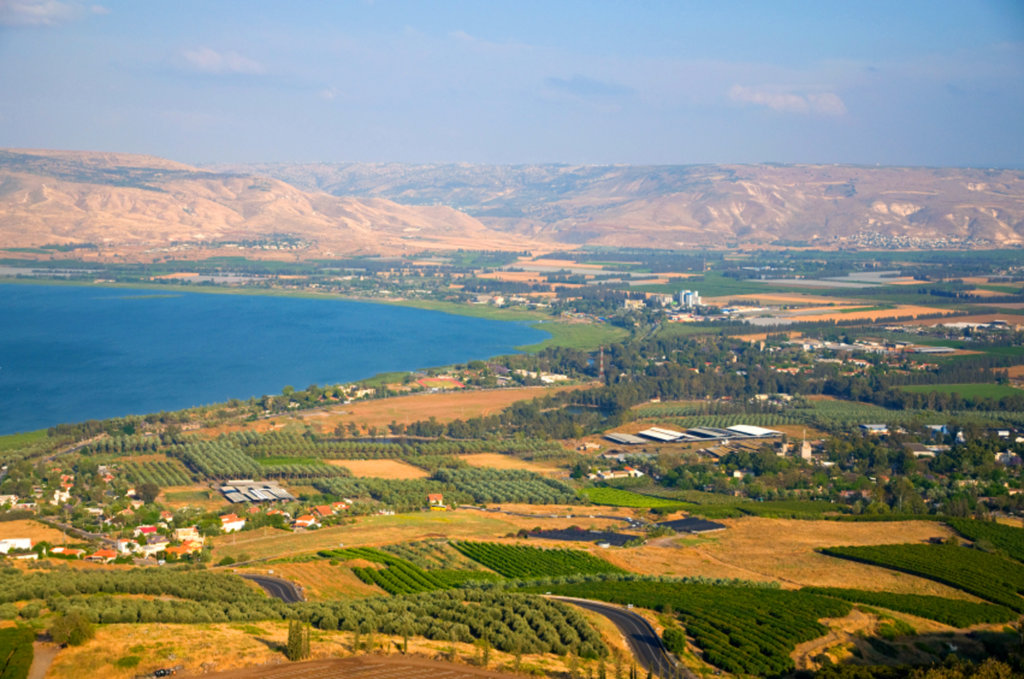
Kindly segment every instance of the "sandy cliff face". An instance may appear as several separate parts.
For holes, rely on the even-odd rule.
[[[340,253],[385,253],[455,243],[455,247],[490,239],[512,245],[516,238],[495,233],[467,214],[445,207],[404,206],[382,198],[341,198],[317,191],[305,192],[276,179],[232,173],[216,173],[148,157],[113,154],[10,151],[0,152],[0,244],[4,247],[36,247],[49,244],[94,244],[105,247],[159,248],[175,243],[251,241],[281,234],[313,243],[317,251]]]

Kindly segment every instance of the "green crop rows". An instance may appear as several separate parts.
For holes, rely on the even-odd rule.
[[[946,522],[958,532],[975,542],[983,541],[989,543],[1009,556],[1019,561],[1024,561],[1024,529],[990,522],[959,518],[950,518]]]
[[[0,629],[0,679],[25,679],[28,675],[33,659],[33,644],[35,637],[34,633],[28,628],[17,627]]]
[[[635,508],[660,508],[683,509],[689,505],[679,501],[644,495],[616,488],[606,487],[583,488],[580,493],[595,504]]]
[[[470,558],[508,578],[533,578],[602,573],[624,573],[622,569],[584,551],[571,549],[544,549],[518,545],[465,541],[452,543],[454,547]]]
[[[824,554],[890,568],[935,580],[1020,612],[1024,612],[1024,601],[1018,593],[1024,592],[1024,567],[1018,562],[996,555],[969,548],[952,545],[910,544],[897,544],[859,547],[834,547],[821,550]]]
[[[163,461],[129,462],[123,465],[124,471],[136,484],[153,483],[161,487],[189,485],[193,482],[191,475],[179,460],[167,460]]]
[[[358,578],[368,584],[376,585],[393,595],[408,594],[456,587],[468,581],[495,581],[499,578],[493,574],[480,571],[440,570],[428,571],[411,562],[384,551],[366,547],[320,551],[319,555],[326,558],[345,560],[361,559],[382,564],[386,567],[381,569],[354,566],[350,568]]]
[[[545,590],[562,595],[589,598],[639,606],[677,614],[691,637],[702,650],[705,661],[730,673],[775,676],[793,671],[793,662],[790,656],[796,645],[823,635],[828,631],[818,620],[822,618],[844,617],[851,609],[849,603],[803,592],[761,588],[638,580],[545,585]]]
[[[852,589],[805,587],[801,591],[833,597],[847,601],[875,606],[905,613],[937,621],[955,627],[962,628],[981,623],[994,623],[1007,622],[1017,618],[1017,614],[1008,608],[996,605],[949,599],[942,597],[911,594],[900,594],[878,591],[868,591]]]

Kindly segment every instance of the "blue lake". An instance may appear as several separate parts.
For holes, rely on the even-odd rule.
[[[311,384],[337,384],[367,378],[381,372],[422,369],[515,352],[514,347],[539,342],[549,335],[526,324],[466,317],[410,308],[337,300],[86,287],[1,284],[0,289],[0,434],[41,429],[60,423],[148,413],[280,393],[287,384],[301,390]]]

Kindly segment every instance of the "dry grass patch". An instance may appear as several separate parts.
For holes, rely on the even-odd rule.
[[[249,573],[266,575],[268,570],[272,570],[274,576],[283,578],[301,586],[307,600],[354,599],[385,595],[384,591],[375,586],[366,584],[357,578],[349,568],[330,564],[329,560],[321,559],[313,561],[289,563],[285,562],[275,562],[260,568],[245,568],[235,569],[239,573]]]
[[[175,509],[186,507],[196,507],[208,511],[215,511],[229,504],[227,500],[217,492],[202,484],[194,484],[186,486],[170,486],[162,489],[157,501]]]
[[[564,473],[564,471],[555,465],[550,465],[524,460],[508,455],[496,453],[462,454],[457,457],[473,467],[499,469],[514,469],[523,470],[546,474]]]
[[[212,538],[214,563],[227,556],[236,558],[243,553],[256,560],[305,554],[338,547],[379,546],[439,537],[461,540],[497,540],[521,530],[564,528],[575,525],[585,528],[620,530],[626,524],[610,519],[597,518],[595,514],[628,516],[628,509],[607,507],[593,508],[529,505],[502,505],[503,512],[487,512],[471,509],[442,512],[418,512],[386,516],[368,516],[355,518],[351,523],[303,532],[293,532],[270,528],[262,528],[242,533]],[[586,547],[578,544],[530,540],[531,544],[555,547]],[[523,516],[504,514],[505,511],[527,514]],[[608,550],[594,551],[604,556]]]
[[[46,524],[29,519],[23,519],[0,523],[0,537],[9,539],[18,538],[30,538],[34,544],[43,541],[58,545],[66,541],[81,542],[81,538],[66,535],[61,531]]]
[[[304,676],[323,678],[341,676],[348,663],[360,661],[353,654],[353,635],[349,632],[312,630],[310,637],[311,659],[321,661],[294,665],[287,664],[282,650],[287,640],[287,622],[261,621],[253,623],[188,625],[176,624],[118,624],[99,627],[94,639],[79,647],[69,647],[60,651],[46,676],[50,679],[78,679],[82,677],[103,677],[107,679],[127,679],[162,668],[184,666],[179,675],[191,676],[225,672],[217,675],[237,679],[242,677],[281,676],[282,669],[301,668]],[[378,634],[374,636],[374,651],[392,656],[363,656],[385,666],[407,662],[441,671],[451,667],[427,660],[444,654],[453,648],[452,643],[413,638],[409,640],[409,656],[394,655],[401,638]],[[465,669],[467,678],[474,676],[499,676],[467,667],[478,652],[472,644],[456,643],[454,648],[457,659]],[[555,656],[523,655],[523,664],[541,667],[547,672],[565,672],[564,660]],[[503,668],[512,664],[512,655],[493,650],[491,654],[490,668]],[[140,658],[135,667],[120,667],[117,660],[130,657]],[[396,666],[397,674],[388,669],[382,670],[382,677],[403,677],[402,668]]]
[[[869,320],[873,321],[890,318],[905,317],[914,317],[926,315],[945,314],[956,313],[951,310],[917,305],[899,305],[891,309],[886,309],[862,311],[849,311],[843,312],[843,309],[855,309],[857,306],[838,307],[831,310],[826,310],[819,314],[806,315],[803,313],[793,316],[803,322],[818,322],[834,320],[838,321]]]
[[[279,416],[242,424],[225,424],[203,430],[203,434],[212,438],[224,433],[247,430],[261,432],[278,431],[292,427],[301,428],[308,424],[324,434],[332,433],[338,426],[352,422],[361,425],[385,428],[392,422],[408,424],[434,417],[439,423],[494,414],[518,401],[532,399],[552,392],[581,388],[577,385],[552,387],[533,387],[412,394],[384,399],[378,399]]]
[[[868,545],[921,542],[935,536],[948,537],[954,533],[946,526],[930,521],[888,522],[884,523],[792,520],[745,517],[720,521],[728,526],[727,530],[695,538],[676,538],[635,548],[607,550],[604,557],[619,566],[639,573],[657,575],[741,578],[759,581],[777,581],[788,587],[815,586],[839,587],[923,594],[965,599],[972,598],[958,590],[921,578],[878,567],[830,557],[814,552],[817,548],[842,545]]]
[[[393,516],[373,516],[359,517],[351,523],[304,532],[293,532],[269,528],[262,528],[237,535],[213,537],[215,563],[227,555],[237,558],[239,554],[248,554],[254,559],[272,558],[295,555],[343,546],[376,546],[417,540],[429,537],[447,537],[479,540],[519,530],[502,515],[488,514],[471,510],[457,510],[448,512],[423,512],[400,514]]]
[[[324,460],[328,464],[344,468],[350,471],[354,477],[362,478],[407,479],[415,479],[426,478],[430,475],[424,470],[407,463],[397,460],[381,459],[373,460]]]

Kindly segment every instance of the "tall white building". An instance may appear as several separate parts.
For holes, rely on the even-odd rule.
[[[690,309],[701,306],[699,291],[683,290],[678,293],[679,299],[679,303],[683,308]]]

